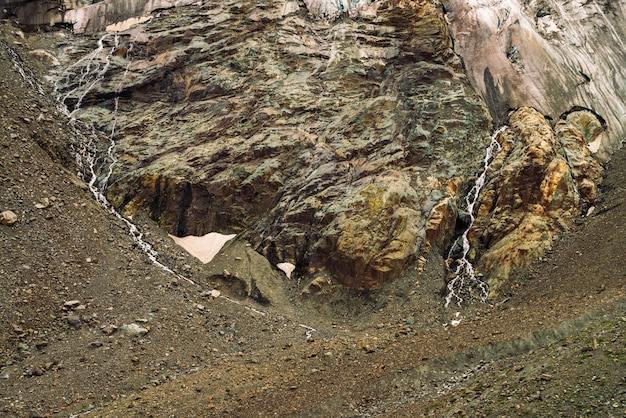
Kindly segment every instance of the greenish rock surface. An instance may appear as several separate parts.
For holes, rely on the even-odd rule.
[[[285,3],[206,2],[201,7],[169,11],[131,33],[105,39],[99,60],[110,59],[107,74],[81,99],[87,105],[78,117],[95,120],[105,131],[114,117],[112,97],[120,95],[117,117],[117,161],[106,193],[112,203],[129,214],[143,209],[170,233],[202,235],[208,232],[239,233],[273,264],[285,261],[295,264],[298,277],[316,277],[320,272],[348,287],[372,289],[400,275],[416,258],[426,236],[426,225],[437,204],[459,197],[482,155],[492,129],[490,113],[466,80],[460,60],[454,53],[441,8],[433,1],[393,1],[375,15],[326,21],[317,20],[302,6],[285,9]],[[67,52],[76,58],[82,53],[76,48]],[[67,102],[80,100],[70,93]],[[71,82],[60,90],[70,91]]]

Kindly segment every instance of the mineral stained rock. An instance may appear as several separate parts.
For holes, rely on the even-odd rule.
[[[575,218],[585,214],[596,198],[596,184],[601,181],[601,171],[598,163],[590,154],[587,145],[603,132],[600,123],[593,113],[583,111],[572,113],[556,124],[554,131],[543,115],[530,108],[521,108],[511,116],[509,129],[499,137],[502,148],[495,156],[490,168],[488,181],[479,200],[476,219],[468,237],[477,256],[476,268],[489,278],[492,294],[507,279],[512,269],[526,266],[550,247],[555,235],[571,228]]]
[[[112,119],[112,97],[119,93],[117,149],[118,157],[107,193],[111,203],[129,213],[144,209],[172,235],[203,235],[212,231],[240,234],[272,263],[291,262],[299,276],[331,278],[345,286],[370,289],[399,276],[415,258],[425,238],[427,223],[436,206],[455,201],[482,155],[493,126],[487,109],[468,83],[451,43],[441,7],[432,1],[390,1],[375,14],[351,19],[348,14],[337,20],[318,19],[300,3],[207,1],[201,7],[168,11],[155,19],[128,35],[103,40],[102,58],[107,60],[109,71],[82,100],[88,105],[79,117],[95,120],[104,128]],[[452,238],[449,229],[431,230],[443,248]],[[67,52],[81,57],[78,46]],[[72,90],[71,84],[60,89]]]

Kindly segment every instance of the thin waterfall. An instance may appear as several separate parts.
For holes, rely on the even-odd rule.
[[[129,233],[137,244],[147,255],[151,261],[165,271],[191,283],[196,284],[192,280],[177,273],[158,261],[158,253],[153,249],[152,245],[143,240],[143,235],[132,221],[125,217],[112,206],[105,195],[106,189],[115,164],[117,160],[114,154],[119,98],[126,78],[132,64],[133,41],[131,41],[125,57],[128,62],[126,66],[122,77],[115,90],[114,106],[110,130],[107,136],[108,144],[105,151],[99,149],[100,137],[98,131],[91,125],[77,119],[76,114],[81,108],[83,100],[104,77],[110,69],[112,56],[119,48],[119,34],[114,34],[112,46],[105,48],[105,44],[112,35],[106,34],[97,41],[97,48],[73,64],[66,68],[56,81],[54,90],[59,108],[69,119],[69,123],[76,133],[75,142],[72,146],[76,156],[76,162],[79,169],[78,177],[87,183],[89,189],[96,200],[127,226]],[[67,107],[67,103],[76,100],[71,109]],[[61,92],[64,85],[67,91]],[[104,175],[98,174],[104,171]]]
[[[43,88],[38,82],[36,77],[33,73],[23,62],[21,58],[8,44],[3,41],[0,41],[0,45],[6,50],[10,58],[13,65],[17,71],[26,82],[41,95],[45,95]]]
[[[445,300],[445,306],[447,307],[454,301],[460,307],[465,298],[464,295],[468,294],[479,298],[482,302],[486,301],[489,295],[489,286],[476,273],[471,263],[467,258],[470,248],[470,244],[468,238],[468,234],[475,220],[474,207],[485,184],[487,175],[487,171],[495,153],[501,150],[501,146],[497,140],[498,136],[509,127],[503,126],[493,132],[490,143],[486,149],[485,156],[483,160],[483,170],[468,193],[465,198],[466,206],[466,210],[469,215],[470,220],[464,232],[457,239],[452,246],[447,259],[454,259],[453,265],[456,267],[451,271],[452,275],[452,279],[447,283],[447,292]],[[459,247],[461,250],[460,256],[457,255]]]

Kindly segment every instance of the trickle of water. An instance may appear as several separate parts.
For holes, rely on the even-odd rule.
[[[97,48],[74,63],[66,68],[61,75],[56,79],[54,92],[57,94],[56,100],[60,105],[60,110],[69,117],[73,118],[74,114],[81,108],[82,102],[86,96],[106,74],[109,69],[112,55],[115,51],[118,45],[118,35],[115,36],[115,44],[105,51],[105,41],[111,36],[105,33],[97,42]],[[76,102],[72,105],[72,109],[68,108],[67,104],[70,98],[77,96]],[[60,93],[61,86],[72,86],[76,87],[68,88],[65,93]]]
[[[497,140],[498,136],[508,128],[507,126],[502,126],[492,134],[490,143],[486,150],[483,162],[483,169],[481,173],[465,198],[466,206],[466,210],[470,217],[470,221],[466,229],[463,233],[453,244],[448,257],[455,259],[453,265],[457,265],[452,272],[452,278],[447,285],[447,294],[445,300],[445,306],[448,307],[454,300],[460,307],[466,296],[464,295],[471,295],[479,298],[482,302],[486,301],[489,295],[489,286],[477,275],[471,263],[467,258],[470,248],[470,244],[467,236],[475,220],[474,211],[474,207],[479,197],[481,191],[486,181],[487,171],[492,160],[494,153],[500,151],[501,147]],[[460,257],[452,252],[457,252],[460,247],[462,249]]]
[[[89,189],[96,200],[102,204],[104,208],[124,223],[133,239],[150,260],[165,271],[191,283],[195,284],[192,280],[177,273],[158,261],[158,254],[149,243],[143,240],[143,235],[132,221],[120,214],[108,201],[105,195],[106,188],[114,166],[117,160],[114,154],[117,117],[119,106],[119,96],[133,61],[130,58],[134,45],[131,41],[126,54],[127,64],[122,78],[116,87],[111,129],[108,135],[108,145],[103,153],[99,148],[100,138],[95,128],[91,125],[76,119],[75,115],[81,108],[83,100],[89,93],[105,76],[111,65],[111,59],[113,55],[119,48],[119,35],[114,35],[112,46],[105,48],[105,44],[111,35],[106,34],[97,41],[97,48],[64,70],[61,76],[57,78],[54,90],[60,111],[69,118],[69,123],[73,128],[76,134],[76,142],[72,145],[76,156],[76,162],[79,169],[78,176],[87,183]],[[67,107],[67,103],[76,100],[71,109]],[[99,174],[104,166],[104,175]]]
[[[3,41],[0,41],[0,45],[6,50],[11,60],[13,65],[24,80],[34,89],[41,95],[45,95],[44,91],[42,87],[37,80],[37,79],[30,69],[25,65],[19,55],[7,44]]]

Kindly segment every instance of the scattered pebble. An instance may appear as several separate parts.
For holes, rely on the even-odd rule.
[[[50,202],[48,198],[42,198],[40,202],[35,204],[35,207],[39,209],[44,209],[50,206]]]
[[[67,318],[67,323],[71,326],[75,328],[79,328],[81,325],[81,321],[79,316],[75,314],[69,314]]]
[[[132,324],[125,324],[120,327],[120,331],[125,334],[131,336],[141,336],[146,335],[149,331],[149,330],[135,323],[130,323]]]
[[[107,324],[100,327],[101,331],[106,335],[111,335],[115,333],[118,329],[119,328],[115,325],[111,324]]]
[[[12,211],[8,210],[0,213],[0,224],[8,225],[10,226],[16,223],[18,219],[17,215]]]
[[[63,306],[64,308],[69,309],[73,309],[78,307],[79,305],[80,307],[80,301],[78,300],[69,300],[71,301],[66,301]]]

